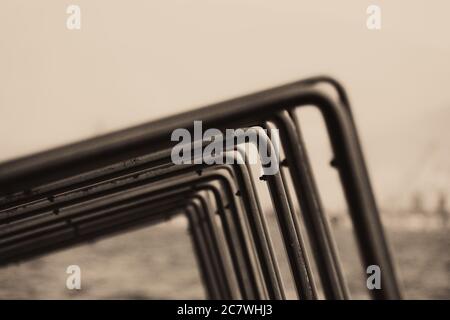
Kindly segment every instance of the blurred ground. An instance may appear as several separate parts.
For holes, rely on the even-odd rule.
[[[196,299],[204,296],[184,221],[175,221],[163,225],[155,226],[53,254],[28,262],[0,269],[0,298],[39,299],[70,299],[74,298],[89,299],[101,298],[106,299],[116,298],[120,299],[139,298],[147,299],[160,298],[164,299],[175,298]],[[450,240],[448,229],[418,230],[402,230],[389,228],[388,233],[396,259],[406,299],[450,299]],[[365,281],[362,276],[349,227],[341,225],[334,230],[353,298],[366,298],[364,287]],[[78,264],[82,272],[82,289],[78,291],[71,291],[65,288],[67,265]],[[293,297],[293,287],[288,285],[289,297]],[[287,272],[287,266],[282,264],[283,273]],[[275,245],[279,247],[279,241],[275,241]]]

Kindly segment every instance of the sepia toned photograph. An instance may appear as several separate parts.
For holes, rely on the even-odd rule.
[[[329,0],[166,0],[0,0],[0,300],[173,300],[173,315],[203,318],[247,316],[269,318],[284,306],[271,303],[278,300],[450,300],[450,2],[442,0],[429,1]],[[199,300],[227,300],[217,308]]]

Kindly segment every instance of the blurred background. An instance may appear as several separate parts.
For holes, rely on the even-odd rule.
[[[276,1],[239,0],[198,1],[50,0],[2,0],[0,8],[0,162],[194,108],[200,106],[315,75],[326,74],[337,78],[344,84],[349,94],[375,192],[407,298],[450,298],[450,91],[448,87],[450,80],[450,2],[443,0],[430,1],[420,0],[368,1],[362,0],[330,1]],[[186,222],[180,218],[167,223],[47,256],[33,261],[0,269],[0,298],[202,298],[203,293],[188,239]],[[308,147],[324,204],[331,221],[353,297],[365,298],[353,239],[346,209],[335,173],[328,166],[331,154],[320,117],[313,109],[300,111]],[[71,264],[79,264],[82,271],[82,291],[70,291],[65,288],[66,267]],[[81,30],[66,29],[66,7],[76,3],[81,9]],[[366,8],[373,3],[381,8],[381,30],[368,30]]]

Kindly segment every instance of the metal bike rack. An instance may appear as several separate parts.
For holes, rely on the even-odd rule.
[[[59,212],[58,216],[61,216],[59,217],[55,217],[52,213],[53,210],[55,210],[53,205],[50,205],[50,209],[47,208],[47,210],[52,216],[52,221],[50,221],[50,223],[54,223],[63,220],[72,219],[77,216],[81,216],[79,212],[75,212],[75,214],[67,214],[66,212],[64,218],[63,215],[63,211]],[[90,212],[95,212],[101,209],[104,209],[105,207],[102,202],[97,199],[94,203],[94,208],[90,208]],[[133,197],[133,194],[129,191],[122,191],[122,194],[127,196],[125,197]],[[174,166],[172,169],[173,171],[177,170],[178,171],[182,170],[187,171],[183,168],[179,166],[178,166]],[[194,172],[194,178],[199,180],[202,179],[200,175],[199,177],[198,174]],[[9,234],[3,234],[3,237],[7,237],[13,235],[10,230]],[[148,199],[148,195],[145,195],[144,200],[145,198],[145,202],[151,201],[149,200],[155,201],[151,199],[150,200]],[[179,185],[180,181],[179,177],[173,182]],[[114,206],[109,205],[110,208],[111,206],[111,209],[115,209],[117,207],[117,203],[115,203]],[[247,252],[244,256],[245,257],[249,257],[251,253]],[[73,198],[69,203],[70,205],[74,205]],[[42,212],[37,212],[35,210],[34,214],[42,214]],[[64,206],[65,204],[60,202],[59,206]],[[19,233],[22,232],[23,234],[24,230],[23,227],[21,231],[19,229]],[[243,270],[242,266],[243,265],[239,266],[239,270]],[[194,170],[195,168],[191,166],[190,171]],[[30,229],[34,229],[38,228],[37,227],[36,225]],[[5,257],[3,256],[1,261],[5,261]],[[25,230],[30,228],[30,226],[27,226],[26,228],[25,226]],[[120,200],[123,204],[123,198],[120,198]],[[242,237],[245,237],[245,230],[240,232],[244,232],[244,236]],[[101,193],[101,195],[105,196],[104,192]],[[46,210],[41,208],[41,211],[45,211]],[[167,170],[163,170],[161,171],[167,172]],[[92,196],[88,199],[92,200]],[[43,222],[39,224],[42,226]],[[238,215],[243,216],[241,213]],[[46,223],[49,224],[48,220]],[[141,199],[143,195],[141,194]],[[187,189],[190,190],[190,187]],[[82,213],[81,213],[82,216],[84,214]],[[173,188],[174,187],[170,188],[173,189]],[[236,246],[236,244],[233,245]]]
[[[334,152],[333,166],[338,170],[356,234],[364,266],[375,264],[382,269],[382,289],[370,291],[374,299],[399,299],[400,295],[393,264],[383,231],[346,93],[339,83],[328,77],[316,77],[252,94],[160,120],[0,164],[0,264],[5,264],[123,230],[130,226],[143,225],[174,214],[174,210],[184,210],[188,217],[196,254],[208,294],[211,298],[284,299],[285,294],[257,194],[248,165],[220,166],[193,165],[176,166],[167,161],[173,143],[170,139],[171,132],[178,128],[186,128],[192,132],[194,120],[202,120],[204,128],[232,129],[258,126],[267,128],[279,127],[285,158],[282,163],[287,169],[294,186],[294,192],[298,202],[326,298],[333,299],[348,299],[349,294],[310,165],[298,120],[294,112],[295,108],[308,105],[317,107],[323,116]],[[316,299],[317,295],[295,209],[283,173],[262,176],[268,186],[281,231],[299,299]],[[224,190],[209,191],[215,198],[220,217],[224,233],[214,226],[207,198],[200,196],[198,192],[188,200],[179,198],[183,190],[167,194],[167,204],[154,199],[146,207],[144,198],[133,207],[133,191],[147,196],[180,177],[186,179],[187,194],[193,192],[188,188],[200,183],[212,185],[205,177],[228,181],[227,197],[218,196]],[[69,206],[79,208],[78,216],[93,222],[90,231],[83,235],[83,226],[63,221],[64,209]],[[93,203],[100,206],[99,199],[109,199],[101,210],[117,212],[116,219],[106,217],[96,221]],[[39,247],[32,241],[45,234],[50,240]],[[228,250],[233,272],[225,265]],[[223,169],[229,170],[228,179],[217,172]],[[4,246],[14,243],[21,249],[11,250]],[[236,152],[226,151],[230,156],[237,156],[240,151]],[[240,195],[232,194],[231,187],[239,191]],[[55,233],[47,234],[50,224]],[[48,228],[39,230],[38,225]]]

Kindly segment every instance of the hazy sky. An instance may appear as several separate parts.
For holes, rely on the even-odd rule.
[[[194,108],[199,106],[317,74],[329,74],[341,80],[349,91],[355,115],[377,191],[381,193],[399,179],[396,168],[403,168],[405,152],[416,158],[422,153],[409,136],[418,123],[427,122],[425,135],[434,130],[433,121],[441,116],[450,117],[450,32],[450,4],[448,0],[335,1],[189,0],[179,1],[71,0],[1,0],[0,5],[0,161],[19,156]],[[370,32],[366,27],[366,7],[371,4],[379,4],[382,11],[382,30]],[[70,3],[81,6],[81,31],[69,31],[66,27],[66,8]],[[388,145],[389,157],[383,154],[383,148],[392,141],[408,146],[404,151]]]

